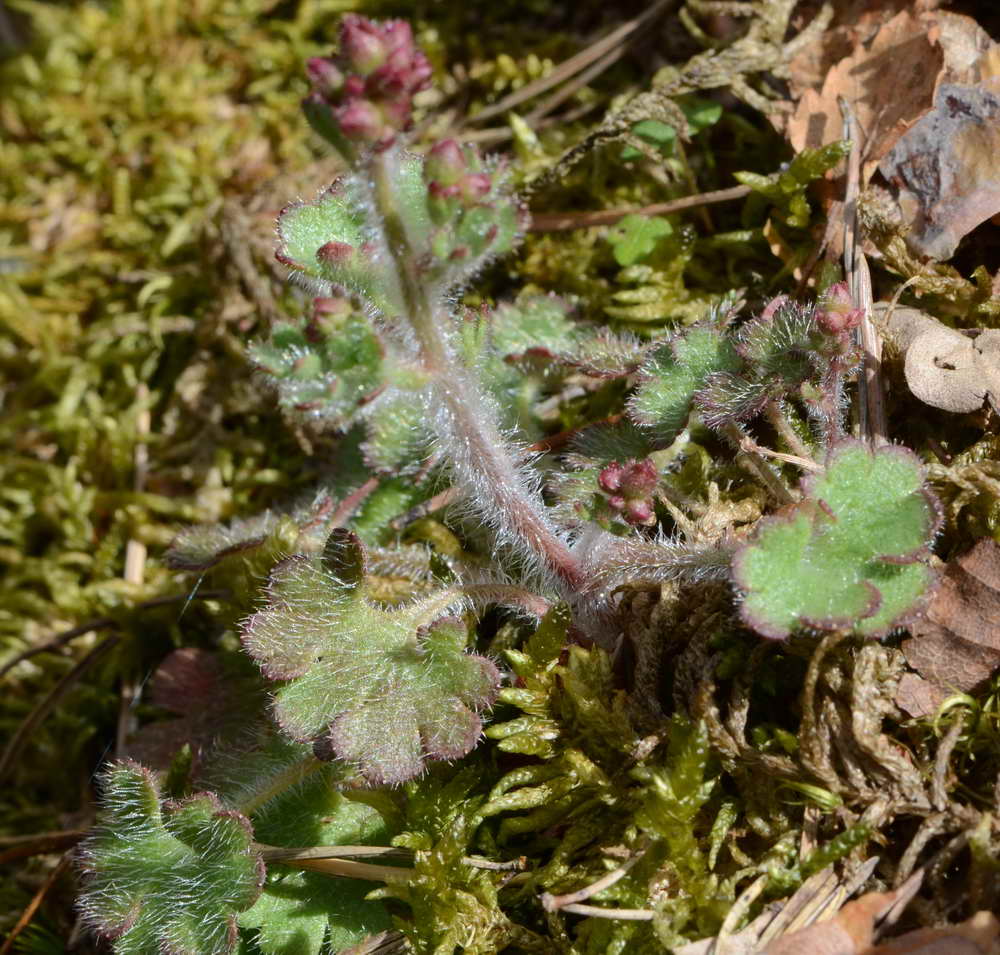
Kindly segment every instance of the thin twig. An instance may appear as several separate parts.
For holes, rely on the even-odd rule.
[[[345,497],[338,505],[331,519],[330,529],[344,527],[350,518],[367,498],[372,493],[380,486],[380,479],[374,476],[369,478],[353,492]]]
[[[571,904],[564,907],[559,911],[593,917],[634,921],[652,921],[655,916],[655,912],[651,910],[639,909],[613,909],[583,904]]]
[[[461,495],[461,490],[453,486],[416,505],[392,520],[389,525],[394,530],[401,531],[411,524],[436,511],[443,509],[458,500]]]
[[[561,895],[553,895],[547,892],[542,894],[541,901],[544,908],[550,912],[568,908],[572,905],[582,902],[615,884],[623,878],[644,856],[648,848],[648,844],[619,867],[609,872],[594,882],[574,892]]]
[[[136,388],[136,399],[140,407],[136,420],[136,442],[133,452],[133,489],[137,494],[143,492],[145,488],[149,462],[147,441],[151,426],[151,414],[148,406],[149,390],[145,382],[139,382]],[[136,730],[135,707],[139,700],[143,683],[131,669],[122,675],[119,690],[119,708],[114,747],[115,757],[121,756],[125,751],[127,738]],[[123,579],[138,588],[143,584],[147,552],[146,545],[131,534],[126,545]]]
[[[811,451],[795,431],[791,424],[780,403],[776,401],[769,401],[765,408],[765,416],[780,437],[784,440],[790,451],[801,458],[812,461]]]
[[[715,955],[725,955],[728,945],[727,940],[741,923],[752,905],[764,891],[770,879],[768,874],[764,873],[751,883],[740,895],[731,907],[718,931],[715,946]]]
[[[0,667],[0,678],[22,662],[42,653],[54,652],[80,636],[114,626],[120,621],[114,617],[108,616],[91,620],[64,631],[45,643],[25,650]],[[219,589],[203,591],[194,595],[186,593],[155,598],[137,604],[133,609],[137,611],[193,600],[229,599],[232,595],[230,590]]]
[[[544,118],[620,59],[628,49],[624,44],[613,49],[587,69],[583,71],[546,99],[534,109],[524,118],[526,123],[533,128]]]
[[[931,802],[937,810],[945,810],[948,806],[948,799],[946,783],[951,756],[965,727],[965,715],[959,711],[955,720],[949,728],[939,744],[935,758],[934,770],[931,781]]]
[[[854,304],[863,312],[860,333],[863,355],[863,365],[859,381],[859,412],[863,437],[875,447],[888,443],[888,429],[884,403],[881,365],[882,339],[872,320],[872,297],[871,278],[867,260],[861,248],[857,210],[857,204],[860,188],[862,145],[859,138],[859,125],[850,105],[844,98],[839,98],[839,104],[843,115],[844,137],[853,144],[849,157],[844,208],[845,221],[844,248],[844,265]]]
[[[0,950],[0,955],[9,955],[13,950],[15,940],[31,922],[46,896],[56,881],[69,866],[71,859],[71,854],[67,852],[49,874],[37,891],[22,913],[17,922],[10,931]]]
[[[665,215],[695,207],[744,198],[752,192],[749,187],[742,185],[688,196],[665,202],[644,206],[585,212],[538,213],[532,216],[529,232],[551,232],[613,224],[630,214],[649,215]]]
[[[599,60],[616,47],[623,44],[642,27],[662,12],[674,0],[659,0],[639,16],[626,22],[606,36],[561,63],[550,73],[516,90],[497,103],[468,118],[467,123],[478,123],[495,116],[504,114],[536,96],[562,83]]]
[[[24,858],[66,850],[75,846],[86,833],[86,830],[66,830],[0,838],[0,865]]]
[[[4,778],[32,732],[36,730],[84,673],[121,639],[116,634],[108,637],[79,661],[55,686],[39,703],[19,727],[10,740],[0,760],[0,779]]]
[[[415,869],[410,868],[378,865],[344,859],[324,858],[320,859],[307,859],[283,860],[281,864],[338,877],[393,883],[407,882],[413,877]]]
[[[795,503],[795,498],[766,460],[758,451],[744,448],[744,441],[749,437],[737,424],[731,423],[723,426],[723,434],[733,443],[740,453],[737,460],[741,460],[746,466],[761,482],[770,493],[777,503],[783,506]]]
[[[795,465],[810,472],[818,472],[823,470],[822,466],[810,458],[776,451],[760,445],[747,435],[741,442],[740,450],[746,453],[752,453]]]

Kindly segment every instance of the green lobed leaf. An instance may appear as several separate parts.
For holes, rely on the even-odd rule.
[[[268,340],[251,344],[248,349],[248,357],[264,374],[277,392],[279,405],[290,417],[307,422],[317,422],[340,429],[347,427],[361,406],[382,386],[384,377],[382,344],[365,316],[352,311],[331,327],[320,330],[315,324],[308,327],[286,321],[275,325]]]
[[[660,239],[672,234],[673,229],[669,221],[661,217],[636,214],[629,214],[622,219],[608,232],[608,240],[612,247],[615,260],[622,266],[632,265],[652,253]]]
[[[680,336],[657,350],[641,370],[642,382],[629,402],[629,415],[639,424],[653,428],[666,441],[683,427],[691,409],[693,397],[712,373],[737,370],[742,365],[731,341],[713,324],[705,323],[693,327]]]
[[[253,831],[245,815],[224,808],[215,795],[203,792],[178,803],[161,803],[153,774],[133,762],[122,762],[112,765],[104,774],[102,806],[94,829],[81,848],[80,863],[86,876],[81,906],[87,921],[98,933],[112,940],[117,955],[145,955],[151,951],[185,955],[219,955],[233,951],[237,936],[237,914],[250,908],[259,897],[265,876],[264,864],[253,846]]]
[[[275,692],[274,713],[284,732],[295,740],[315,740],[320,748],[352,764],[372,783],[397,783],[421,773],[424,758],[455,759],[471,750],[481,731],[480,712],[494,701],[500,678],[496,666],[486,658],[466,653],[467,628],[462,621],[447,616],[463,603],[458,589],[443,589],[399,608],[383,608],[368,598],[365,581],[344,580],[320,560],[296,556],[276,566],[268,585],[268,605],[245,622],[243,643],[268,678],[289,681]],[[361,549],[361,543],[352,533],[334,531],[346,549]]]
[[[925,487],[920,460],[902,447],[886,447],[871,451],[858,441],[848,439],[831,450],[824,473],[804,483],[805,496],[800,504],[761,522],[753,540],[737,554],[733,568],[734,580],[744,594],[740,613],[746,622],[764,636],[781,639],[803,626],[825,629],[850,628],[869,636],[884,635],[918,609],[932,582],[932,570],[921,561],[940,520],[936,501]]]
[[[377,267],[370,254],[369,246],[372,236],[366,213],[366,190],[352,177],[337,181],[314,201],[293,203],[283,209],[278,220],[279,247],[276,253],[278,260],[326,292],[332,288],[342,288],[356,295],[369,306],[381,312],[395,312],[390,303],[397,301],[393,290],[385,285],[386,271]],[[332,244],[342,244],[341,255],[329,255]]]

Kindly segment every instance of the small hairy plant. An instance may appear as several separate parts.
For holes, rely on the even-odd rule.
[[[208,651],[175,657],[156,682],[175,721],[147,739],[176,801],[161,801],[156,779],[132,762],[108,770],[99,822],[80,854],[87,921],[121,952],[227,953],[234,950],[309,955],[355,944],[394,921],[418,951],[544,949],[546,941],[499,905],[501,890],[523,907],[543,896],[551,914],[564,904],[576,853],[610,834],[633,857],[603,899],[646,914],[622,928],[591,912],[577,936],[588,953],[681,942],[693,931],[716,931],[747,867],[723,875],[718,857],[737,812],[722,796],[711,727],[678,712],[666,720],[656,684],[642,714],[621,683],[613,650],[631,639],[646,663],[656,656],[629,621],[629,588],[654,581],[731,582],[739,613],[721,593],[734,632],[780,639],[807,628],[883,636],[918,611],[931,583],[928,548],[940,519],[917,458],[900,447],[873,448],[847,435],[845,385],[860,359],[854,333],[861,317],[843,285],[832,285],[814,306],[779,296],[746,320],[737,294],[681,303],[685,327],[638,337],[581,322],[568,301],[531,290],[495,307],[461,305],[459,296],[492,261],[514,248],[526,221],[504,164],[450,138],[418,151],[407,135],[417,95],[432,74],[406,23],[347,15],[335,56],[309,60],[305,114],[345,161],[345,173],[314,200],[290,203],[279,215],[277,258],[311,300],[303,316],[275,319],[266,338],[249,346],[249,359],[301,436],[334,435],[319,486],[304,503],[225,525],[182,532],[167,555],[174,568],[216,576],[230,598],[219,649],[246,664],[239,677],[258,713],[222,720],[224,667]],[[694,231],[630,215],[613,234],[613,256],[638,281],[656,260],[658,281],[674,287],[694,253]],[[795,229],[808,223],[804,186],[842,154],[838,147],[797,158],[785,173],[751,181]],[[508,863],[482,858],[530,837],[554,849],[528,876],[507,880]],[[752,476],[740,500],[719,500],[737,473],[720,436]],[[164,747],[185,726],[198,737],[170,761]],[[661,124],[634,131],[644,145],[673,143]],[[183,704],[168,691],[186,679],[196,686]],[[650,322],[633,301],[618,318]],[[482,725],[493,705],[506,708],[492,727]],[[792,467],[808,472],[798,489],[786,476]],[[655,718],[656,732],[639,733],[637,722]],[[510,684],[490,653],[510,662]],[[446,779],[448,761],[470,762]],[[386,884],[370,895],[358,879]],[[493,748],[473,753],[483,735]]]
[[[358,766],[363,776],[373,783],[396,783],[420,773],[422,756],[451,760],[466,754],[479,736],[481,724],[477,713],[493,701],[500,680],[496,667],[486,658],[464,653],[469,635],[464,621],[449,614],[461,606],[463,596],[457,588],[445,588],[399,608],[380,608],[365,591],[363,549],[354,534],[334,531],[320,559],[293,557],[275,567],[268,585],[269,604],[250,619],[244,632],[244,645],[270,679],[285,681],[275,695],[275,716],[282,729],[295,740],[316,740],[318,753],[329,753]]]
[[[224,808],[213,794],[201,793],[179,802],[161,803],[158,788],[150,772],[131,762],[113,764],[104,775],[103,812],[79,855],[87,883],[83,909],[88,922],[122,953],[172,952],[181,955],[200,955],[231,950],[237,938],[237,914],[251,907],[259,896],[264,882],[264,863],[254,846],[251,825],[244,815]]]

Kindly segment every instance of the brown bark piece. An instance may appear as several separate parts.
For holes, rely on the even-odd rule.
[[[982,538],[967,554],[949,563],[924,619],[911,627],[912,637],[903,643],[902,649],[908,663],[926,679],[949,693],[972,691],[989,678],[1000,664],[1000,547],[991,538]]]
[[[894,699],[895,704],[912,718],[922,719],[933,716],[950,694],[941,687],[915,673],[906,673],[899,679]]]

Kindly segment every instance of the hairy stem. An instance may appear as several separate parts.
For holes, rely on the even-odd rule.
[[[776,501],[782,506],[793,503],[795,499],[776,472],[771,467],[762,455],[754,450],[748,449],[745,445],[745,440],[748,436],[737,424],[731,423],[722,427],[722,432],[736,447],[740,452],[740,458],[745,465],[761,482]]]
[[[446,338],[448,316],[440,315],[429,299],[427,289],[420,276],[414,245],[396,208],[391,176],[392,153],[382,152],[373,157],[372,168],[376,202],[399,283],[400,299],[408,322],[419,344],[422,363],[435,384],[434,393],[440,411],[434,423],[447,450],[454,474],[484,517],[488,518],[500,537],[550,573],[565,593],[577,592],[582,581],[581,568],[546,516],[543,501],[525,480],[499,427],[491,404],[453,353]]]

